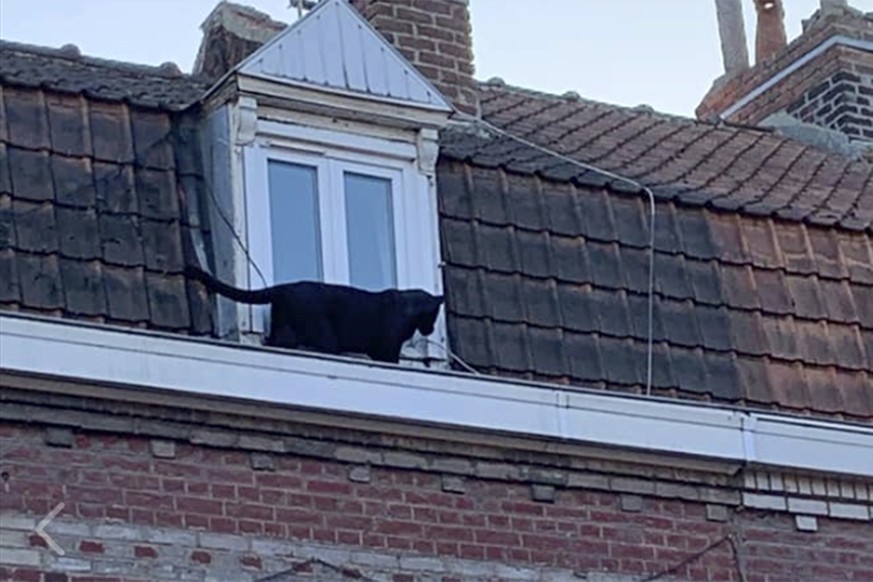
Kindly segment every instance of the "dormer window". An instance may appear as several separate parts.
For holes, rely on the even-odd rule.
[[[435,243],[435,218],[427,181],[417,173],[415,161],[417,149],[412,145],[293,125],[265,122],[262,129],[273,133],[263,135],[247,148],[245,158],[247,225],[254,259],[269,284],[306,280],[316,280],[376,291],[392,288],[422,288],[432,291],[429,272],[436,267],[426,251]]]
[[[231,211],[241,244],[216,255],[217,276],[242,287],[252,288],[305,280],[350,286],[371,291],[417,289],[442,296],[435,174],[438,130],[446,125],[452,108],[448,101],[344,0],[324,0],[304,18],[283,31],[239,64],[227,83],[233,83],[233,92],[217,91],[211,133],[229,135],[231,147],[223,154],[220,138],[213,147],[214,183],[230,186]],[[223,336],[264,334],[270,327],[268,307],[231,305],[224,301],[217,316]],[[408,361],[445,360],[446,352],[414,337],[400,356]],[[441,316],[430,340],[445,343],[445,325]],[[222,160],[232,160],[228,175],[221,175]],[[230,248],[219,240],[215,248]]]

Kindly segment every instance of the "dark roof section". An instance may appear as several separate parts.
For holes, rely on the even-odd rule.
[[[511,133],[593,165],[635,179],[650,187],[661,200],[675,200],[682,204],[759,216],[766,216],[858,231],[873,230],[873,163],[853,160],[758,128],[709,124],[688,119],[578,99],[570,99],[511,87],[480,84],[481,107],[484,119]],[[486,151],[471,157],[462,147],[457,156],[479,164],[509,168],[519,165],[520,147],[493,141]],[[528,161],[525,170],[538,171],[535,163],[555,164],[540,156]]]
[[[180,73],[178,68],[171,64],[154,67],[125,63],[82,56],[76,47],[71,45],[57,49],[0,41],[0,85],[39,88],[54,92],[82,95],[89,98],[111,101],[120,101],[132,105],[170,110],[180,110],[198,101],[209,87],[207,80]]]
[[[604,105],[486,87],[485,118],[528,139],[653,185],[657,198],[653,385],[656,393],[863,420],[873,420],[873,244],[869,232],[846,218],[843,229],[821,219],[824,208],[854,200],[856,217],[873,209],[869,167],[758,130],[712,126],[677,118]],[[488,373],[619,390],[642,392],[646,378],[648,201],[640,190],[487,131],[456,128],[443,133],[438,179],[449,331],[453,349],[467,362]],[[821,208],[805,213],[784,212],[803,205],[817,199]],[[728,203],[746,196],[756,199],[752,204]]]
[[[201,335],[212,331],[208,308],[182,276],[184,241],[190,238],[190,229],[200,228],[195,202],[203,184],[199,155],[198,110],[180,113],[88,99],[86,94],[74,95],[5,85],[0,88],[0,308]]]

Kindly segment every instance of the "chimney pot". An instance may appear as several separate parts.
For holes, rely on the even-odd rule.
[[[730,74],[748,68],[749,60],[741,0],[715,0],[716,6],[723,61],[725,73]]]
[[[782,0],[755,0],[755,4],[757,15],[756,46],[756,63],[759,63],[781,52],[787,45],[787,41],[784,23],[784,12]]]

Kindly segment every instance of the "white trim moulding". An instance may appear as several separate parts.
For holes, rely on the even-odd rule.
[[[873,477],[873,426],[816,420],[693,403],[582,390],[567,390],[550,385],[449,372],[419,370],[350,359],[274,350],[137,330],[128,330],[18,314],[1,314],[0,319],[0,370],[7,373],[47,376],[127,386],[137,390],[174,392],[246,400],[266,404],[394,419],[409,423],[422,423],[669,454],[689,455],[725,461]]]

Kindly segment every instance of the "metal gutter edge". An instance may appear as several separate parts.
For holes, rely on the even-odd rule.
[[[175,336],[10,314],[0,315],[0,370],[11,373],[40,375],[127,386],[142,391],[166,391],[238,399],[268,404],[455,427],[638,450],[658,454],[685,455],[750,464],[873,477],[873,427],[751,412],[728,408],[580,390],[567,390],[544,384],[524,383],[457,373],[424,371],[343,358],[320,357]]]
[[[870,52],[873,52],[873,41],[850,38],[842,35],[838,35],[830,38],[805,54],[772,77],[741,98],[719,114],[720,119],[726,119],[744,107],[753,100],[764,93],[810,61],[831,48],[838,45]]]

